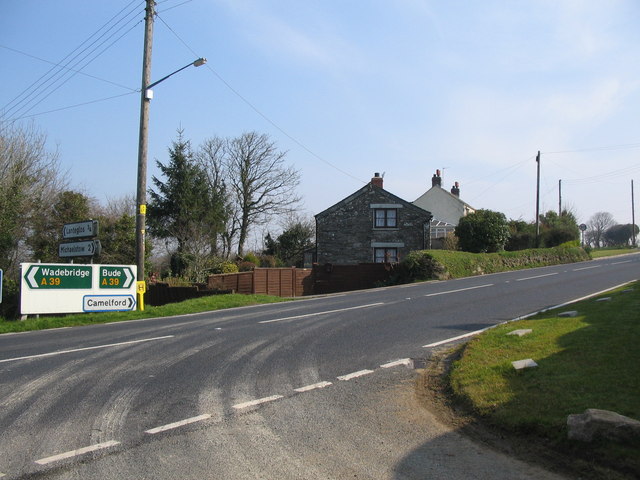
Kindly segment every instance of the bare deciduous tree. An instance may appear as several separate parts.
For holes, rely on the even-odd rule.
[[[292,210],[300,200],[295,191],[300,181],[299,172],[284,162],[286,153],[277,150],[275,143],[271,141],[267,135],[250,132],[228,141],[224,164],[226,171],[228,184],[235,206],[235,220],[238,234],[237,251],[239,256],[243,255],[244,246],[251,227],[265,223],[270,216],[284,214]]]
[[[25,239],[29,232],[29,225],[34,217],[46,215],[53,198],[67,186],[59,170],[57,153],[48,151],[46,147],[46,136],[31,126],[24,127],[1,124],[0,129],[0,267],[14,274],[20,261],[28,259],[28,252],[25,248]]]
[[[598,212],[591,216],[587,224],[588,228],[586,234],[587,242],[597,248],[599,248],[603,245],[604,239],[604,235],[607,229],[616,224],[616,223],[612,214],[608,212]]]

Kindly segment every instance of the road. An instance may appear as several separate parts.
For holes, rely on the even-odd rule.
[[[428,357],[430,345],[640,278],[640,254],[588,262],[441,282],[432,282],[349,293],[299,301],[183,316],[0,336],[0,476],[5,478],[99,479],[242,478],[394,478],[558,478],[551,474],[488,450],[445,428],[418,405],[413,392],[414,375],[407,359]]]

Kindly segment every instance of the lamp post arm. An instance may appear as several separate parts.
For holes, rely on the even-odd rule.
[[[167,79],[177,73],[191,66],[195,66],[196,67],[202,65],[207,62],[205,58],[200,58],[195,61],[190,63],[175,71],[169,74],[157,81],[152,83],[145,88],[145,90],[151,89],[153,87]]]

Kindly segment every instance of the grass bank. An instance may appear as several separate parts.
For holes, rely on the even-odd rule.
[[[104,323],[150,318],[172,316],[196,313],[253,305],[280,302],[289,300],[279,297],[264,295],[253,295],[227,294],[225,295],[216,295],[203,297],[157,307],[146,306],[144,311],[93,313],[88,313],[60,316],[42,316],[38,318],[30,318],[24,321],[11,321],[0,319],[0,333],[18,332]]]
[[[591,250],[590,255],[594,258],[599,258],[619,255],[628,254],[640,251],[638,248],[612,248],[606,247],[608,248],[595,249]]]
[[[509,252],[505,251],[496,253],[474,253],[444,250],[429,250],[412,252],[404,258],[399,267],[398,283],[431,279],[442,279],[457,278],[508,271],[585,261],[592,258],[581,247],[556,247],[544,249],[533,249]]]
[[[640,325],[638,314],[640,310],[640,281],[631,286],[600,296],[611,298],[607,301],[586,300],[562,309],[539,314],[529,319],[499,326],[480,335],[465,346],[462,356],[452,367],[449,380],[454,395],[463,400],[474,412],[491,425],[516,434],[533,434],[548,441],[551,448],[596,459],[632,475],[640,475],[640,445],[621,445],[603,441],[588,445],[568,440],[566,421],[569,414],[583,413],[588,407],[609,410],[640,420],[640,374]],[[530,358],[537,362],[539,367],[516,371],[510,362]],[[557,313],[575,309],[579,314],[572,318],[559,318]],[[517,329],[532,329],[531,333],[522,337],[506,334]]]

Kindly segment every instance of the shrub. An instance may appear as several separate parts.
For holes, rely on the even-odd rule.
[[[7,319],[13,319],[17,318],[19,314],[20,294],[19,283],[12,279],[5,278],[3,278],[2,293],[2,303],[0,303],[0,317]]]
[[[259,265],[260,265],[260,260],[256,254],[252,252],[247,252],[241,260],[244,262],[248,262],[253,264],[254,266]]]
[[[256,264],[252,262],[247,261],[243,261],[238,264],[239,271],[242,272],[249,271],[253,270],[256,266]]]
[[[459,240],[459,245],[461,250],[474,253],[495,252],[503,250],[506,243],[510,235],[509,227],[505,215],[499,212],[495,212],[490,210],[479,210],[460,219],[459,223],[455,230],[455,233]]]
[[[448,250],[455,251],[459,249],[459,240],[457,236],[452,232],[450,232],[442,241],[442,247],[444,250]]]
[[[443,279],[445,274],[445,269],[440,263],[436,261],[432,255],[425,251],[414,251],[405,256],[399,264],[395,280],[399,283],[407,283],[415,281],[434,279]]]

